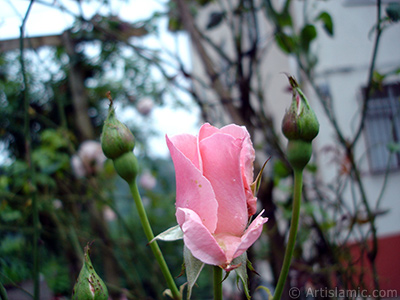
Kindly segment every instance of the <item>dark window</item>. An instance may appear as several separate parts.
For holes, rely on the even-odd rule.
[[[365,131],[367,146],[367,151],[371,173],[381,173],[386,171],[388,167],[392,170],[400,169],[400,153],[389,150],[396,144],[400,144],[400,83],[384,85],[380,90],[373,93],[368,102],[365,123]],[[365,94],[365,87],[362,92]]]

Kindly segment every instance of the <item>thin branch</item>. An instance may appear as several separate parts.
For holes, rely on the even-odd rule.
[[[352,146],[355,145],[361,134],[365,125],[366,113],[367,113],[369,98],[370,100],[373,84],[373,77],[375,68],[378,49],[381,35],[383,30],[381,26],[381,0],[377,0],[377,21],[375,41],[371,61],[369,71],[368,80],[368,84],[365,92],[363,105],[362,110],[361,118],[358,130],[357,130],[352,142],[351,143]]]

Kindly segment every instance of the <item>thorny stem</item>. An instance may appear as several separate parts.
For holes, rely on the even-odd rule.
[[[294,189],[293,200],[292,215],[291,224],[290,228],[288,241],[284,259],[281,271],[273,298],[273,300],[280,300],[282,295],[286,280],[288,275],[293,254],[295,245],[298,227],[299,221],[300,210],[302,187],[302,176],[303,178],[302,170],[294,170]]]

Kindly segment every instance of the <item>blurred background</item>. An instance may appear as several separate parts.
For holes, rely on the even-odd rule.
[[[258,196],[260,209],[269,220],[260,239],[248,252],[257,274],[249,272],[249,284],[254,299],[267,299],[267,294],[256,287],[262,285],[272,289],[278,280],[291,213],[292,172],[285,157],[286,141],[281,133],[281,121],[292,96],[285,73],[295,75],[320,120],[320,133],[314,142],[313,158],[306,171],[298,242],[284,297],[289,300],[288,288],[299,287],[302,300],[310,290],[333,289],[380,291],[378,298],[400,298],[400,207],[398,203],[400,172],[400,7],[399,0],[172,0],[168,1],[110,0],[0,0],[0,280],[11,300],[32,299],[40,287],[40,299],[70,299],[73,286],[82,265],[83,247],[92,241],[92,262],[109,289],[111,299],[162,299],[166,285],[146,241],[126,183],[116,176],[112,164],[103,156],[99,141],[108,106],[107,91],[111,92],[120,119],[127,124],[136,137],[135,153],[140,161],[139,187],[155,235],[175,225],[175,190],[174,171],[165,142],[165,134],[195,133],[204,121],[219,127],[231,123],[247,126],[256,150],[255,174],[270,156]],[[182,241],[159,244],[179,286],[186,282],[182,268]],[[210,268],[204,268],[191,299],[212,299]],[[224,284],[224,299],[246,299],[232,273]]]

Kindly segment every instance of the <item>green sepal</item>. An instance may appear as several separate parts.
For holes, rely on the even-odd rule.
[[[235,270],[237,277],[237,281],[238,283],[239,279],[241,280],[244,290],[247,299],[251,299],[251,298],[248,287],[247,265],[247,254],[245,251],[243,254],[236,258],[232,261],[232,264],[238,265],[238,266]]]
[[[135,181],[136,178],[139,172],[139,167],[137,159],[133,152],[128,152],[123,154],[117,158],[113,160],[114,167],[118,175],[125,180],[129,184]]]
[[[108,291],[102,279],[98,275],[94,269],[90,259],[90,249],[89,244],[84,248],[84,262],[76,283],[73,289],[72,300],[108,300]]]
[[[159,234],[150,241],[149,244],[155,241],[156,240],[168,241],[172,241],[181,240],[183,237],[183,232],[180,227],[181,226],[177,225],[170,228]]]
[[[265,162],[262,167],[256,178],[256,179],[250,186],[250,187],[252,191],[254,196],[256,196],[260,187],[262,176],[262,174],[266,165],[271,158],[270,156]]]
[[[247,268],[252,272],[259,276],[261,275],[254,269],[254,268],[250,260],[247,260]]]
[[[273,300],[273,296],[269,288],[268,288],[264,286],[260,286],[256,288],[256,290],[261,289],[262,289],[267,292],[268,296],[268,300]]]
[[[185,246],[184,247],[184,253],[183,251],[187,280],[187,299],[189,300],[191,296],[192,289],[198,278],[205,264],[193,256],[189,249]]]
[[[287,158],[290,164],[294,170],[303,170],[305,166],[306,166],[310,159],[312,154],[312,146],[310,142],[305,142],[301,140],[289,140],[287,147]]]
[[[165,291],[164,289],[163,296],[168,296],[172,299],[175,299],[170,289],[166,289]],[[180,293],[180,299],[182,299],[183,291],[186,285],[186,283],[182,285],[181,285],[179,289]]]

